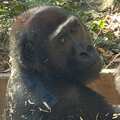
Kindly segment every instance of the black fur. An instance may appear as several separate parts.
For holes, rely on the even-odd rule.
[[[98,77],[100,71],[102,67],[102,63],[100,58],[98,54],[92,44],[91,39],[85,27],[81,21],[77,16],[70,12],[60,8],[52,7],[42,7],[38,8],[35,8],[26,12],[19,16],[13,24],[11,33],[10,34],[10,42],[11,50],[10,54],[12,63],[12,71],[11,76],[8,82],[6,95],[5,110],[5,120],[112,120],[113,115],[115,112],[112,106],[106,102],[102,96],[90,89],[85,86],[85,83]]]

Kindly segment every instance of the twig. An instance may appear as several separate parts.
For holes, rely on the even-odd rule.
[[[98,32],[96,39],[93,41],[94,47],[95,45],[96,40],[100,34],[102,30],[103,29],[100,29],[99,34]],[[103,38],[99,39],[102,40],[102,39]]]
[[[11,68],[7,68],[9,69],[3,71],[3,73],[6,73],[11,72]]]
[[[5,36],[2,43],[2,48],[3,48],[7,38],[7,35],[5,35]]]
[[[111,65],[118,56],[120,56],[120,53],[116,55],[113,59],[105,68],[106,69]]]

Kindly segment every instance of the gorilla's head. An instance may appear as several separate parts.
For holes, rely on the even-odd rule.
[[[18,66],[18,68],[25,69],[25,70],[37,72],[52,76],[56,78],[75,79],[84,79],[84,82],[90,78],[97,76],[100,71],[102,67],[102,63],[100,58],[97,52],[93,46],[91,40],[91,38],[87,30],[79,18],[74,14],[65,10],[60,8],[50,7],[44,7],[42,8],[36,8],[28,11],[17,18],[16,22],[14,22],[13,27],[11,33],[10,41],[11,43],[11,56],[13,60],[13,66]]]

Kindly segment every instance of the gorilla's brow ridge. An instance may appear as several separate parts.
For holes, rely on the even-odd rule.
[[[66,26],[70,23],[76,20],[80,20],[78,18],[72,15],[68,17],[63,23],[59,25],[55,31],[50,35],[50,38],[53,38],[59,34],[65,27]]]

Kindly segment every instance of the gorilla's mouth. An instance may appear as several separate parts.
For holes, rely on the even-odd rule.
[[[86,72],[94,71],[99,72],[100,72],[100,71],[102,68],[102,60],[100,59],[98,60],[97,60],[89,67],[88,68],[87,70],[86,68]]]
[[[98,62],[96,61],[86,70],[88,71],[98,64]]]
[[[87,63],[85,64],[84,62],[83,64],[81,63],[76,62],[75,64],[76,68],[75,66],[75,71],[78,72],[83,73],[81,74],[92,72],[100,72],[100,71],[102,68],[102,61],[99,57],[99,59],[96,59],[94,63],[91,64]]]
[[[89,70],[93,68],[93,67],[98,65],[100,63],[100,59],[99,61],[95,61],[88,69]]]

